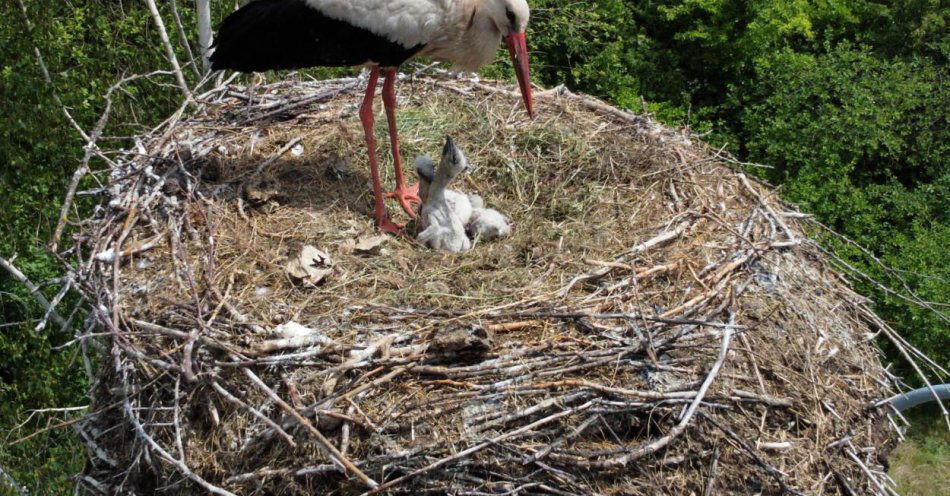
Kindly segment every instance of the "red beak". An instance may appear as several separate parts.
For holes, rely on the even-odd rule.
[[[525,32],[519,33],[512,33],[507,36],[506,40],[521,92],[526,109],[530,117],[533,117],[533,109],[532,88],[530,82],[530,76],[529,59]]]

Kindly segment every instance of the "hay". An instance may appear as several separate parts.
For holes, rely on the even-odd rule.
[[[478,168],[466,186],[515,220],[513,236],[458,255],[427,251],[407,236],[359,250],[373,232],[367,166],[357,114],[358,81],[288,82],[255,88],[222,87],[200,96],[196,111],[139,138],[139,147],[115,154],[104,202],[83,228],[77,270],[106,340],[101,374],[92,391],[96,411],[83,426],[92,459],[82,480],[90,491],[137,494],[360,494],[366,491],[418,494],[560,494],[877,493],[885,482],[881,467],[892,442],[885,413],[869,406],[891,391],[870,339],[878,329],[866,304],[826,262],[805,234],[805,217],[779,202],[769,188],[734,170],[733,160],[688,135],[558,88],[539,94],[536,119],[528,122],[515,95],[502,84],[417,77],[400,85],[400,128],[404,157],[438,152],[443,135],[451,134]],[[284,266],[307,244],[333,257],[332,269],[317,286],[291,281]],[[387,139],[378,151],[388,165]]]

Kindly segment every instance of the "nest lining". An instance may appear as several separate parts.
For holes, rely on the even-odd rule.
[[[367,252],[355,247],[373,232],[367,163],[357,111],[360,89],[356,81],[286,82],[260,88],[222,87],[206,94],[194,114],[140,139],[141,147],[123,155],[113,172],[109,196],[83,234],[88,257],[80,266],[108,337],[108,362],[93,393],[102,410],[88,420],[92,459],[86,475],[98,488],[135,493],[328,494],[394,493],[501,494],[874,493],[883,483],[876,474],[892,444],[884,414],[867,406],[889,393],[887,378],[866,335],[872,331],[867,303],[831,270],[807,238],[802,216],[780,203],[769,189],[730,167],[730,159],[687,134],[560,89],[539,94],[536,119],[527,121],[513,92],[502,84],[420,77],[400,86],[400,138],[407,165],[416,154],[437,152],[443,136],[450,133],[477,168],[463,189],[479,193],[516,222],[512,236],[457,255],[427,251],[409,238],[392,237]],[[303,286],[286,275],[286,260],[308,244],[331,255],[334,269],[318,286]],[[382,171],[391,171],[387,139],[378,139]],[[376,136],[386,136],[385,119],[380,118]]]

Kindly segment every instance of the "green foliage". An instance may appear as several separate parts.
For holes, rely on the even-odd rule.
[[[54,91],[79,125],[90,132],[104,107],[103,96],[110,85],[122,76],[166,67],[145,3],[101,0],[77,3],[24,0],[35,30],[29,33],[17,3],[11,0],[0,3],[0,96],[3,106],[0,121],[0,257],[17,256],[16,264],[32,281],[44,281],[59,276],[59,263],[43,249],[57,221],[59,204],[71,175],[82,157],[84,141],[69,123],[54,95]],[[67,494],[74,484],[68,479],[83,468],[83,449],[69,428],[55,429],[10,447],[7,442],[63,419],[61,414],[47,413],[30,416],[29,410],[87,405],[84,367],[77,361],[75,347],[57,349],[73,336],[52,325],[40,334],[32,330],[43,311],[19,283],[0,270],[0,452],[0,464],[33,494]],[[113,125],[105,130],[108,137],[134,134],[153,124],[178,104],[179,95],[171,88],[156,85],[170,80],[136,81],[116,95]],[[34,43],[41,52],[49,68],[52,85],[46,83],[34,53]],[[100,143],[105,148],[123,144],[114,138]],[[183,8],[184,21],[194,26],[193,15]],[[80,199],[77,208],[80,213],[90,207]],[[50,299],[58,287],[44,288]],[[187,67],[191,78],[198,74]],[[181,60],[189,60],[182,49]],[[66,299],[64,309],[74,303]],[[90,180],[82,188],[96,184]]]

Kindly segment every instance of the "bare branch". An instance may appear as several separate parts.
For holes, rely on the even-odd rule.
[[[2,480],[14,491],[21,496],[28,496],[29,493],[10,475],[6,471],[1,465],[0,467],[0,480]]]
[[[183,74],[173,47],[171,43],[163,20],[156,5],[154,0],[146,0],[156,26],[165,49],[168,59],[171,64],[179,85],[184,95],[186,101],[191,101],[193,97]]]
[[[4,268],[15,279],[23,284],[30,292],[35,299],[46,311],[46,315],[54,321],[59,326],[65,330],[67,325],[66,320],[59,314],[55,311],[55,307],[43,294],[40,289],[9,261],[0,256],[0,267]],[[43,326],[38,326],[37,331],[42,330]]]

